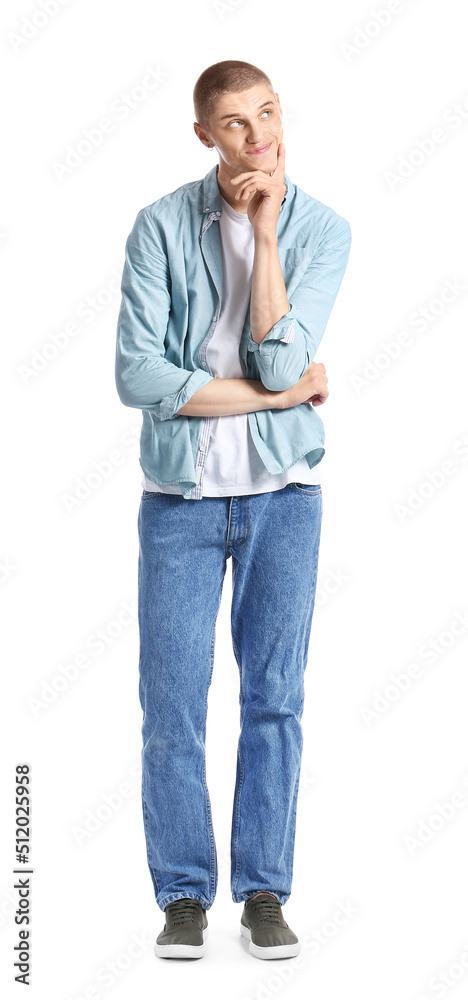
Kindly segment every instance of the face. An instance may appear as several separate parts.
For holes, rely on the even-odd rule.
[[[209,132],[204,132],[196,122],[193,126],[202,143],[208,146],[215,146],[220,156],[220,173],[234,176],[239,173],[258,169],[269,172],[276,168],[277,160],[277,148],[283,137],[281,106],[277,94],[273,95],[265,85],[258,85],[241,92],[223,94],[218,99],[210,121]]]

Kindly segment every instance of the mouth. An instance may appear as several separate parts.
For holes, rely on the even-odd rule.
[[[272,144],[272,142],[270,142],[270,143],[264,146],[251,150],[247,150],[248,155],[260,155],[266,153],[270,148]]]

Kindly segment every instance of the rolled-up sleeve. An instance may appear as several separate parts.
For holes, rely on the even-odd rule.
[[[171,419],[196,391],[212,380],[213,376],[199,368],[190,372],[166,360],[164,344],[171,305],[170,275],[167,257],[158,240],[156,231],[143,208],[138,214],[125,246],[125,259],[121,282],[121,303],[118,317],[115,368],[115,378],[118,395],[124,405],[150,410],[161,420]]]
[[[298,286],[288,298],[290,309],[268,332],[259,345],[255,342],[249,329],[247,349],[255,353],[255,358],[262,382],[270,390],[280,391],[295,385],[305,372],[313,360],[322,339],[346,269],[351,245],[351,230],[348,222],[339,217],[339,222],[325,232]]]

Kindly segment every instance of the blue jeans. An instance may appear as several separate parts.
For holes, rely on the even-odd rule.
[[[182,897],[197,898],[206,910],[213,904],[217,886],[217,859],[205,765],[205,738],[208,694],[213,669],[216,625],[227,561],[232,556],[231,626],[233,650],[240,672],[240,730],[231,832],[231,889],[234,902],[241,902],[260,891],[272,892],[285,904],[291,891],[297,800],[303,742],[301,721],[304,699],[304,677],[314,605],[322,514],[321,486],[291,483],[279,490],[248,495],[185,500],[181,495],[142,491],[139,510],[138,612],[140,633],[139,694],[142,711],[142,804],[148,863],[159,908]]]

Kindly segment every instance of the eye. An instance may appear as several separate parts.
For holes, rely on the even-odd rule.
[[[261,117],[265,114],[271,115],[271,110],[267,109],[266,109],[262,113]],[[234,120],[230,122],[228,126],[229,127],[234,124],[236,124],[240,122],[240,120]]]

